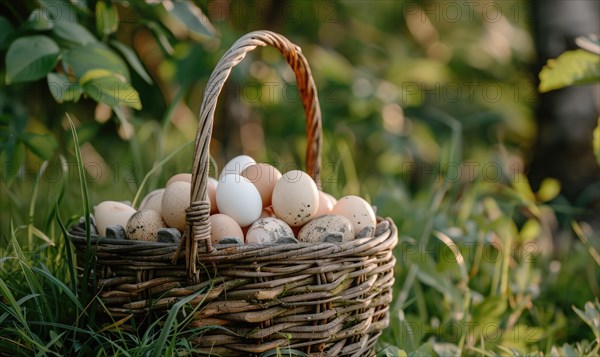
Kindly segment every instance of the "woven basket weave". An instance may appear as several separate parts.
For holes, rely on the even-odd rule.
[[[209,164],[209,147],[217,98],[232,68],[240,62],[248,52],[259,46],[273,45],[284,56],[294,72],[307,119],[307,171],[319,185],[319,174],[321,143],[321,116],[314,82],[306,60],[299,48],[280,35],[267,31],[256,31],[243,36],[224,54],[210,77],[200,112],[192,176],[191,206],[187,209],[187,227],[180,244],[111,239],[92,235],[91,243],[94,268],[90,271],[97,283],[96,291],[113,319],[131,315],[141,318],[164,316],[172,305],[184,298],[197,294],[189,303],[194,308],[192,326],[202,327],[221,326],[207,329],[202,335],[189,338],[198,349],[214,355],[233,356],[259,355],[273,349],[294,350],[317,356],[374,356],[373,347],[382,330],[388,326],[395,259],[392,252],[398,240],[396,227],[390,219],[378,218],[378,225],[373,237],[341,243],[250,245],[211,245],[207,191]],[[86,247],[85,227],[80,223],[71,229],[70,237],[75,246],[79,264],[83,263]]]

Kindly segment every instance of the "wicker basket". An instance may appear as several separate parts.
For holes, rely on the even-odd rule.
[[[214,329],[208,328],[201,337],[190,337],[191,342],[201,350],[214,355],[257,355],[273,349],[298,350],[310,355],[333,356],[337,355],[360,356],[374,356],[373,347],[382,330],[388,326],[395,259],[392,252],[398,240],[396,227],[390,219],[379,218],[375,236],[342,243],[250,245],[213,245],[210,240],[209,203],[206,197],[209,165],[209,146],[217,98],[232,68],[240,62],[248,52],[259,46],[271,45],[283,54],[295,74],[307,120],[307,171],[318,184],[321,146],[321,116],[314,82],[306,60],[299,48],[280,35],[266,31],[256,31],[243,36],[224,54],[210,78],[201,108],[192,175],[191,207],[187,210],[187,227],[181,244],[149,242],[113,239],[92,235],[91,245],[94,258],[91,281],[97,281],[97,292],[110,316],[115,319],[133,314],[141,319],[153,316],[164,316],[173,304],[196,293],[189,303],[194,308],[192,326],[222,326]],[[79,264],[83,262],[87,242],[83,223],[71,228],[70,237],[75,246]]]

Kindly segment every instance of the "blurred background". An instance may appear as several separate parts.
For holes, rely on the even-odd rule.
[[[232,43],[247,32],[266,28],[284,35],[303,49],[318,88],[323,120],[324,146],[322,172],[324,190],[338,197],[348,194],[362,195],[376,206],[379,215],[393,217],[403,238],[397,250],[398,263],[391,327],[383,336],[382,343],[408,352],[432,350],[437,354],[518,351],[526,353],[571,347],[579,353],[597,350],[598,336],[574,310],[599,295],[600,176],[593,135],[599,115],[598,74],[595,83],[540,94],[538,74],[549,59],[578,48],[575,37],[599,33],[599,1],[294,1],[54,1],[6,2],[0,3],[2,66],[4,72],[0,98],[1,131],[0,252],[7,256],[12,227],[22,227],[24,249],[44,257],[61,234],[54,223],[57,212],[66,222],[81,216],[81,195],[68,118],[76,124],[92,205],[103,200],[132,200],[138,190],[145,193],[162,186],[172,174],[191,171],[193,145],[204,89],[213,68]],[[303,165],[306,144],[304,116],[292,72],[276,50],[267,48],[255,50],[233,70],[220,97],[210,151],[217,169],[237,154],[246,154],[285,170]],[[439,237],[448,237],[461,249],[467,267],[447,258],[449,249]],[[35,62],[37,71],[27,72],[16,64],[32,61],[31,48],[44,49]],[[91,69],[109,70],[107,77],[87,78],[82,74]],[[140,186],[146,173],[169,156],[168,160]],[[27,227],[38,227],[44,239],[24,233]],[[121,84],[115,88],[101,82],[108,77]],[[498,328],[498,335],[487,336],[489,323]],[[29,40],[20,51],[15,43],[20,39]],[[45,36],[55,42],[55,46],[33,36]],[[462,327],[458,333],[448,329],[454,323]]]

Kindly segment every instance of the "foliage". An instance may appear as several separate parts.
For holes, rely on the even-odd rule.
[[[569,51],[565,52],[555,59],[550,59],[539,74],[540,80],[539,89],[542,93],[572,85],[580,85],[591,84],[600,82],[600,40],[597,33],[587,36],[580,36],[575,40],[581,49]],[[593,146],[594,154],[599,165],[600,165],[600,116],[597,125],[593,133]]]
[[[169,315],[142,328],[127,320],[99,321],[93,312],[103,308],[95,296],[84,296],[76,276],[90,264],[76,261],[64,232],[96,203],[108,199],[136,201],[152,189],[162,186],[173,173],[189,171],[198,110],[206,81],[221,54],[236,39],[250,30],[268,28],[281,33],[302,47],[317,83],[324,120],[323,178],[325,190],[335,195],[360,194],[377,206],[378,215],[393,217],[400,231],[390,328],[379,338],[380,356],[515,355],[598,355],[599,268],[596,231],[573,219],[582,210],[563,199],[560,183],[548,178],[535,193],[523,175],[535,132],[532,115],[536,94],[529,68],[533,55],[522,1],[494,3],[505,16],[491,21],[480,11],[452,18],[448,2],[389,1],[373,6],[365,2],[212,2],[196,7],[191,2],[117,1],[62,2],[74,21],[45,21],[49,2],[1,5],[0,40],[6,84],[1,108],[0,255],[0,354],[31,355],[104,355],[193,354],[186,336],[200,336],[204,331],[187,327],[178,304]],[[276,52],[266,49],[255,51],[233,71],[218,102],[211,152],[217,165],[242,152],[286,168],[303,161],[305,140],[302,109],[288,68]],[[134,92],[91,92],[89,82],[129,87],[138,94],[141,111],[122,103]],[[32,39],[42,43],[26,61],[14,61],[19,41]],[[296,352],[282,349],[264,355],[288,355]],[[68,37],[74,27],[87,29]],[[47,39],[59,46],[58,57]],[[8,54],[12,45],[11,68],[9,76]],[[25,84],[13,81],[39,77]]]
[[[0,49],[5,50],[2,86],[6,86],[7,95],[0,98],[0,112],[2,116],[0,135],[4,139],[0,151],[4,165],[8,167],[5,174],[12,178],[24,160],[24,149],[28,149],[41,160],[48,160],[57,148],[56,139],[46,127],[58,119],[44,113],[17,109],[27,104],[20,94],[30,92],[29,86],[36,87],[39,83],[30,83],[45,78],[48,87],[36,101],[50,107],[56,106],[58,112],[64,113],[68,103],[76,103],[83,109],[89,105],[87,98],[110,107],[118,116],[120,107],[130,107],[137,110],[142,110],[142,102],[134,82],[139,78],[147,85],[153,85],[153,80],[130,43],[124,43],[117,33],[120,25],[127,31],[149,30],[164,47],[167,54],[171,53],[173,44],[191,37],[202,43],[215,36],[215,30],[199,8],[191,3],[177,3],[170,7],[161,2],[141,1],[123,3],[100,0],[88,5],[81,2],[60,1],[41,1],[24,9],[28,14],[25,21],[19,16],[17,6],[7,3],[2,6],[13,12],[12,20],[0,15],[1,36]],[[34,132],[28,127],[32,116],[47,117],[39,123],[41,134]],[[131,29],[130,18],[120,19],[119,8],[129,16],[140,16],[134,23],[139,24],[138,28]],[[126,126],[128,117],[122,115],[118,120]],[[57,103],[49,103],[42,97],[52,97]],[[131,68],[138,78],[132,78]],[[182,26],[187,30],[181,35]],[[48,107],[45,111],[53,112]]]

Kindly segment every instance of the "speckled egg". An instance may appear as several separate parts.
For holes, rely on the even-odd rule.
[[[260,218],[251,225],[246,234],[246,238],[245,240],[247,244],[271,244],[276,242],[280,237],[295,237],[290,226],[282,220],[272,217],[268,217],[264,218]]]
[[[106,236],[106,227],[109,225],[119,225],[125,227],[129,219],[136,211],[135,209],[130,206],[120,202],[114,201],[104,201],[95,206],[94,211],[94,218],[97,230],[101,236]]]
[[[224,214],[214,214],[209,217],[211,225],[211,242],[216,245],[221,240],[227,237],[232,238],[237,238],[243,241],[244,239],[244,235],[241,228],[237,222],[232,218]]]
[[[145,209],[150,209],[162,214],[162,199],[165,189],[157,189],[147,194],[142,201],[139,207],[140,210]]]
[[[344,216],[350,220],[356,233],[361,232],[362,229],[368,226],[376,227],[376,216],[370,204],[362,198],[357,196],[350,195],[340,198],[333,208],[331,213]]]
[[[315,183],[311,177],[306,173],[299,170],[293,170],[285,173],[282,177],[276,184],[273,190],[272,201],[272,207],[277,217],[281,219],[293,227],[302,225],[314,218],[317,212],[319,203],[319,192]]]
[[[192,184],[191,183],[192,176],[191,173],[180,173],[175,175],[170,178],[169,179],[166,184],[165,187],[167,187],[171,184],[175,182],[180,182],[178,181],[185,182]]]
[[[241,172],[241,176],[245,177],[253,183],[256,187],[261,196],[263,207],[267,207],[271,205],[273,190],[277,182],[282,176],[278,169],[271,165],[264,163],[257,163],[249,166]]]
[[[336,233],[343,233],[343,241],[350,241],[355,239],[355,232],[352,223],[346,217],[338,215],[329,214],[318,217],[307,223],[300,231],[298,235],[298,241],[306,243],[315,243],[322,242],[326,235]]]
[[[176,228],[181,231],[184,231],[186,220],[186,210],[190,205],[191,184],[183,181],[176,181],[166,187],[165,191],[163,194],[161,206],[162,208],[162,215],[164,220],[169,227]]]
[[[162,218],[160,213],[150,209],[141,209],[131,216],[126,226],[126,231],[128,239],[134,240],[153,241],[157,241],[157,234],[159,229],[166,228],[166,225]]]

